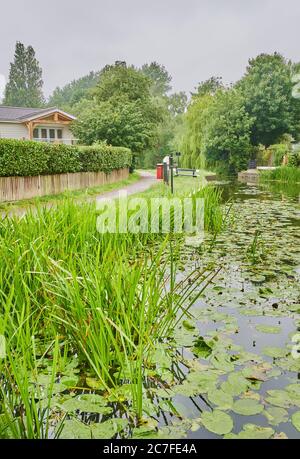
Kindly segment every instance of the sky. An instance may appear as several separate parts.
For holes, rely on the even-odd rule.
[[[165,66],[173,78],[173,90],[191,92],[199,82],[213,76],[222,76],[225,83],[230,83],[239,79],[245,71],[248,59],[263,52],[270,53],[277,51],[293,61],[300,61],[300,0],[113,0],[51,0],[44,2],[37,0],[1,0],[0,8],[0,98],[9,70],[9,65],[12,60],[16,41],[33,46],[43,71],[44,92],[47,97],[57,86],[61,86],[94,70],[100,70],[104,65],[122,60],[139,67],[146,62],[156,61]]]

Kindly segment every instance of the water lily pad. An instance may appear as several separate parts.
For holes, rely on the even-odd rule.
[[[269,424],[273,425],[277,425],[281,423],[287,422],[288,418],[288,413],[284,408],[273,406],[269,406],[263,413],[268,420]]]
[[[79,396],[69,399],[62,403],[61,407],[64,411],[69,412],[73,412],[78,410],[81,412],[93,413],[108,414],[112,412],[112,408],[107,406],[107,401],[102,396],[93,394],[84,394]]]
[[[285,357],[288,353],[289,352],[285,349],[280,348],[276,347],[265,347],[263,350],[263,354],[274,358],[280,358]]]
[[[212,412],[205,411],[202,415],[201,418],[202,423],[206,429],[218,435],[222,435],[227,434],[232,431],[233,425],[233,421],[231,417],[227,414],[219,410],[215,410]]]
[[[111,419],[107,421],[100,423],[87,425],[77,420],[74,419],[65,421],[62,432],[60,436],[61,439],[109,439],[113,437],[116,433],[121,431],[127,426],[128,422],[126,419]]]
[[[208,398],[210,402],[218,406],[219,409],[226,409],[224,410],[231,409],[231,408],[233,404],[233,398],[231,394],[226,393],[221,389],[213,389],[208,391]]]
[[[258,414],[262,412],[264,408],[262,404],[260,404],[257,400],[251,399],[239,399],[241,400],[236,400],[233,405],[232,410],[236,413],[242,415],[251,416],[249,415],[254,415]]]
[[[271,326],[261,325],[257,325],[256,328],[256,330],[262,333],[275,334],[277,334],[281,332],[281,327],[277,326]]]
[[[227,393],[231,394],[233,396],[237,396],[241,394],[247,390],[250,384],[249,383],[245,377],[239,372],[233,372],[235,373],[230,373],[228,376],[227,381],[224,381],[221,385],[222,390]]]
[[[196,356],[204,358],[208,357],[212,352],[212,347],[208,344],[204,338],[200,336],[194,343],[194,345],[192,349],[193,352]]]
[[[291,419],[292,423],[296,429],[300,432],[300,411],[298,411],[292,415]]]
[[[238,434],[231,434],[225,435],[224,439],[267,439],[271,438],[274,434],[275,433],[273,429],[271,428],[266,427],[262,427],[252,424],[247,424],[243,426],[243,430]]]
[[[292,405],[292,401],[288,392],[284,390],[269,390],[267,391],[268,397],[265,398],[266,402],[273,405],[284,408],[288,408]]]

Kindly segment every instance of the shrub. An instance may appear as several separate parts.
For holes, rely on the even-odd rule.
[[[300,147],[296,148],[298,149],[293,150],[290,154],[288,158],[288,165],[294,167],[300,167]]]
[[[283,160],[285,156],[287,156],[290,152],[290,145],[286,143],[280,143],[278,144],[274,144],[268,147],[265,152],[265,159],[266,159],[268,163],[272,163],[274,166],[278,166],[282,165]]]
[[[70,146],[61,144],[54,144],[8,139],[0,139],[0,176],[30,176],[74,172],[89,171],[110,173],[112,170],[117,169],[130,167],[132,163],[132,155],[129,149],[121,147],[114,147],[102,144],[89,147]]]

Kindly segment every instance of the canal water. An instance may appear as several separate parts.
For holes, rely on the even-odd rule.
[[[170,438],[182,435],[193,438],[300,438],[299,414],[294,414],[300,411],[300,300],[300,187],[274,184],[268,186],[230,182],[222,185],[224,201],[230,209],[226,230],[212,240],[211,235],[200,245],[188,243],[185,258],[186,270],[210,266],[213,276],[212,281],[195,303],[191,311],[191,317],[180,324],[175,331],[174,345],[177,349],[178,364],[175,370],[179,383],[157,391],[161,406],[172,403],[173,409],[166,408],[159,418],[159,426],[163,435]]]

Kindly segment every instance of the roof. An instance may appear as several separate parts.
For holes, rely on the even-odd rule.
[[[35,118],[49,114],[49,115],[55,112],[58,112],[70,118],[75,119],[75,117],[55,107],[41,109],[41,108],[12,107],[8,106],[0,106],[0,121],[21,122],[28,121]]]

